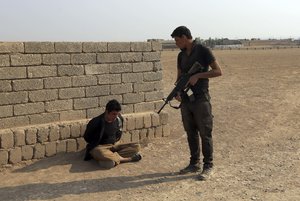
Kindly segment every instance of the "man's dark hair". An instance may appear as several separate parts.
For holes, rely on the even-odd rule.
[[[192,36],[190,31],[187,27],[183,26],[181,26],[177,27],[172,33],[171,36],[172,38],[177,37],[182,37],[184,34],[188,39],[192,39]]]
[[[117,111],[119,111],[117,112],[121,111],[121,106],[119,102],[117,100],[113,99],[109,101],[106,105],[106,109],[108,112]]]

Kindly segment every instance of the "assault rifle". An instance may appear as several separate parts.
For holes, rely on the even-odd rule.
[[[188,72],[181,75],[175,84],[175,87],[171,92],[166,99],[162,99],[164,100],[164,104],[163,105],[158,112],[158,115],[164,107],[165,107],[165,105],[169,103],[170,106],[176,109],[180,108],[180,106],[176,107],[172,106],[170,103],[170,102],[173,98],[177,96],[177,93],[183,91],[181,90],[186,90],[190,87],[187,84],[191,76],[197,73],[202,72],[204,71],[204,67],[198,62],[195,62]]]

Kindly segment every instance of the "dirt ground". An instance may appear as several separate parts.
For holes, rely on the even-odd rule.
[[[170,115],[171,136],[152,140],[143,149],[143,160],[138,163],[123,164],[110,170],[100,170],[95,162],[82,162],[83,152],[73,153],[56,156],[25,165],[19,165],[9,168],[0,170],[0,200],[61,200],[65,201],[100,200],[180,200],[237,201],[241,200],[296,201],[300,200],[300,87],[300,49],[269,50],[218,50],[214,52],[223,70],[224,76],[210,80],[210,88],[214,117],[214,153],[215,169],[213,177],[206,181],[197,181],[197,174],[178,175],[178,170],[187,165],[189,160],[189,153],[186,139],[181,122],[180,111],[166,106],[164,110],[168,111]],[[172,89],[176,74],[176,61],[177,51],[163,51],[162,56],[163,73],[165,96]]]

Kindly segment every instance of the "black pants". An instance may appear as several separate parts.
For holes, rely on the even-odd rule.
[[[181,110],[183,125],[186,132],[190,151],[190,164],[195,164],[200,162],[200,139],[201,137],[201,143],[203,158],[203,162],[212,166],[213,156],[213,144],[212,135],[213,119],[211,105],[209,100],[202,98],[203,99],[198,99],[192,102],[185,101],[181,103]],[[200,137],[199,136],[200,133]]]

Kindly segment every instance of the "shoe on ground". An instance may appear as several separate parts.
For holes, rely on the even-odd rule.
[[[100,167],[101,168],[106,169],[110,169],[114,167],[116,165],[115,162],[110,160],[111,161],[98,161],[98,163]]]
[[[198,164],[189,164],[188,166],[180,170],[179,173],[180,174],[194,173],[199,171],[200,169],[200,165]]]
[[[199,180],[203,181],[208,180],[213,173],[213,168],[212,166],[208,164],[207,166],[206,163],[203,167],[203,169],[198,178]]]
[[[131,158],[132,163],[133,162],[137,162],[141,160],[142,159],[142,155],[138,153],[134,154]]]

